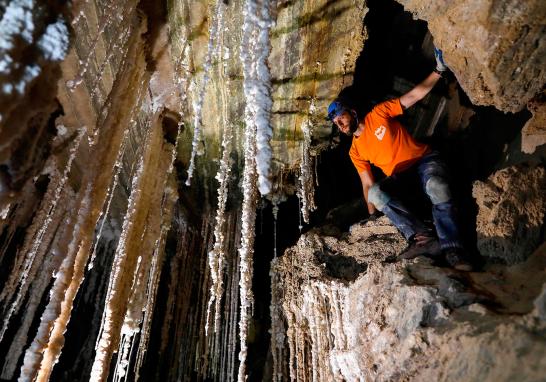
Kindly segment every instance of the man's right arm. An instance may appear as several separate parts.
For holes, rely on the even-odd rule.
[[[441,77],[443,72],[447,70],[448,68],[443,60],[443,56],[442,51],[435,47],[434,52],[437,65],[435,70],[423,81],[407,93],[400,97],[400,102],[404,109],[406,109],[412,106],[417,102],[424,98],[432,89]]]
[[[359,174],[361,181],[363,189],[364,198],[367,205],[368,211],[370,215],[374,214],[376,212],[376,208],[373,204],[369,202],[368,196],[368,192],[370,188],[374,183],[373,173],[372,175],[371,169],[362,170]]]

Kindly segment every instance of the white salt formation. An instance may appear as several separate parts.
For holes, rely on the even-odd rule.
[[[27,296],[29,285],[29,277],[32,279],[38,271],[38,264],[41,264],[46,253],[42,252],[38,253],[40,245],[43,243],[45,233],[48,231],[49,226],[53,219],[61,196],[69,175],[81,141],[85,132],[83,129],[80,129],[69,151],[69,158],[62,174],[54,174],[61,176],[56,179],[57,186],[54,189],[47,211],[44,211],[46,215],[40,223],[39,229],[28,252],[22,251],[20,253],[24,259],[24,263],[21,268],[17,268],[16,272],[12,273],[14,284],[5,286],[0,295],[0,301],[9,301],[13,299],[9,309],[5,315],[0,336],[0,342],[1,342],[9,324],[13,314],[18,312],[22,302]],[[58,164],[54,167],[59,168]]]
[[[310,103],[308,116],[304,121],[301,126],[304,138],[302,144],[300,164],[300,173],[298,179],[299,179],[300,187],[298,191],[298,195],[301,205],[301,214],[305,223],[309,223],[309,214],[316,209],[314,198],[314,188],[313,171],[314,165],[310,153],[312,134],[312,124],[311,120],[316,111],[315,102],[313,98]]]
[[[66,55],[68,47],[68,31],[64,21],[59,19],[52,23],[47,25],[43,34],[37,35],[36,27],[41,28],[44,15],[33,0],[15,0],[7,3],[0,21],[0,66],[0,76],[12,79],[2,83],[1,91],[6,95],[14,95],[15,90],[20,95],[24,94],[28,86],[41,72],[43,63],[37,62],[26,66],[21,72],[16,51],[22,43],[30,47],[36,42],[41,59],[53,62],[62,60]]]
[[[226,81],[226,92],[222,92],[221,103],[221,110],[218,119],[218,124],[223,127],[222,150],[222,154],[218,171],[215,177],[219,185],[217,193],[218,194],[216,215],[214,229],[214,245],[212,250],[208,253],[209,267],[211,274],[212,282],[206,316],[205,333],[208,337],[211,317],[211,312],[214,304],[214,314],[213,325],[215,338],[220,339],[221,300],[224,293],[224,270],[226,266],[228,235],[229,235],[226,217],[226,205],[229,193],[229,184],[231,173],[232,160],[230,159],[232,151],[233,129],[233,122],[229,120],[228,111],[228,107],[232,97],[227,73],[228,63],[230,56],[229,50],[226,46],[222,53],[224,36],[230,31],[227,26],[219,31],[221,34],[218,39],[217,48],[217,56],[222,58],[222,65],[218,65],[219,77]],[[220,26],[224,24],[219,22]]]
[[[241,60],[243,69],[245,102],[252,110],[251,119],[245,117],[246,123],[253,123],[256,128],[256,162],[258,177],[258,186],[261,194],[266,196],[271,190],[270,170],[272,153],[270,140],[272,136],[271,117],[272,102],[271,97],[271,77],[267,62],[270,50],[269,31],[273,24],[271,13],[272,2],[266,1],[246,0],[243,12],[243,37],[241,43]]]
[[[216,178],[219,183],[218,194],[218,205],[216,214],[214,231],[215,241],[213,249],[208,254],[210,268],[212,280],[211,294],[207,310],[207,323],[205,327],[207,335],[209,330],[209,318],[213,302],[215,303],[214,310],[214,332],[218,333],[220,322],[220,304],[224,291],[223,286],[223,282],[226,252],[226,222],[225,212],[229,189],[229,181],[231,169],[231,163],[230,159],[231,149],[231,144],[233,136],[232,127],[230,123],[224,119],[223,123],[225,128],[222,144],[223,151],[219,169]]]
[[[269,193],[271,186],[269,176],[271,155],[270,140],[271,136],[270,113],[272,103],[270,93],[270,76],[266,61],[269,51],[269,40],[268,33],[272,23],[269,2],[259,2],[248,0],[245,4],[243,12],[243,34],[240,55],[244,75],[243,88],[245,99],[245,131],[243,185],[243,194],[241,240],[241,245],[239,249],[240,263],[240,304],[239,335],[240,341],[238,382],[246,380],[247,341],[249,318],[253,302],[252,287],[253,263],[253,252],[255,229],[255,220],[257,201],[257,181],[261,194]]]
[[[162,215],[155,212],[161,211],[163,195],[168,176],[172,170],[172,164],[177,146],[166,143],[163,139],[163,132],[160,122],[156,119],[148,131],[143,154],[132,184],[128,207],[111,271],[102,322],[96,347],[96,354],[91,374],[91,380],[107,380],[110,361],[115,350],[119,345],[119,351],[116,368],[117,370],[116,379],[125,376],[130,354],[128,350],[135,346],[136,334],[140,329],[146,304],[149,300],[148,293],[156,291],[150,290],[150,281],[158,277],[150,273],[157,240],[161,232]],[[156,265],[155,271],[161,271]]]
[[[193,110],[194,114],[194,133],[192,143],[192,150],[188,170],[188,174],[186,182],[187,186],[191,185],[191,180],[195,167],[196,155],[202,154],[202,151],[200,147],[203,139],[201,130],[202,126],[202,110],[206,91],[210,76],[211,66],[212,62],[216,57],[217,50],[214,45],[217,41],[218,31],[223,29],[223,1],[218,0],[216,4],[213,20],[211,22],[209,34],[209,40],[207,48],[207,54],[203,68],[204,73],[201,85],[199,88],[197,101],[194,104]]]

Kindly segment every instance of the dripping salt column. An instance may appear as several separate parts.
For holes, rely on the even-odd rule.
[[[271,92],[271,75],[267,62],[271,49],[269,35],[273,23],[270,6],[276,2],[249,0],[246,5],[244,15],[246,28],[255,29],[252,33],[255,39],[252,51],[248,52],[255,68],[253,72],[245,73],[245,82],[247,74],[253,74],[252,85],[254,116],[256,127],[256,162],[258,178],[258,187],[262,195],[270,194],[271,188],[270,170],[272,156],[271,141],[272,136],[271,117],[272,103]]]
[[[149,196],[146,204],[135,207],[142,211],[144,218],[140,227],[133,225],[132,229],[137,230],[133,246],[134,250],[132,255],[137,258],[128,294],[123,296],[122,304],[116,303],[118,307],[126,302],[127,307],[121,328],[121,339],[118,352],[114,381],[119,381],[126,376],[130,360],[130,350],[136,347],[144,353],[145,349],[140,349],[140,338],[136,336],[142,323],[143,313],[146,309],[145,305],[149,298],[149,294],[154,292],[150,287],[150,283],[153,278],[152,270],[153,256],[157,255],[156,250],[158,239],[161,235],[162,227],[163,200],[169,201],[169,198],[164,198],[164,192],[176,153],[176,146],[169,143],[164,140],[156,139],[156,142],[146,142],[158,156],[157,167],[151,167],[149,172],[156,175],[144,180],[149,187],[148,192]],[[130,278],[128,272],[124,275],[119,275],[127,282]],[[156,130],[160,130],[161,122],[157,122]],[[119,242],[128,250],[129,245]],[[115,286],[109,289],[114,291]],[[145,192],[141,187],[140,192]]]
[[[199,89],[197,102],[194,105],[194,133],[192,143],[192,149],[186,184],[187,186],[191,185],[191,178],[192,178],[195,166],[195,159],[196,155],[201,154],[199,147],[202,137],[201,126],[202,128],[202,109],[204,101],[205,93],[210,76],[211,65],[213,57],[213,54],[217,51],[214,47],[214,43],[217,39],[218,30],[219,28],[218,24],[223,23],[223,0],[217,0],[217,2],[213,19],[211,23],[209,34],[209,40],[207,48],[207,54],[203,68],[204,73],[203,82],[200,89]]]
[[[314,99],[312,99],[310,104],[308,116],[302,124],[301,127],[304,137],[302,145],[302,149],[300,163],[300,173],[299,177],[300,189],[298,192],[298,196],[301,202],[301,214],[305,223],[309,223],[309,214],[316,209],[314,198],[314,185],[312,168],[313,164],[311,159],[310,150],[312,135],[312,124],[311,119],[316,111],[314,103]]]
[[[250,310],[253,300],[251,288],[253,271],[253,264],[252,260],[255,230],[255,219],[257,199],[256,183],[258,180],[260,192],[265,195],[270,192],[271,182],[269,178],[271,155],[270,139],[271,135],[270,115],[272,103],[270,92],[270,73],[267,64],[267,58],[270,50],[269,39],[269,30],[272,24],[270,6],[270,1],[259,2],[252,0],[248,0],[245,4],[243,12],[243,34],[240,53],[244,76],[243,87],[245,99],[245,154],[243,182],[243,196],[241,243],[239,251],[240,259],[240,312],[239,331],[240,343],[238,381],[243,382],[246,378],[246,368],[248,323]]]
[[[229,76],[226,75],[229,52],[226,47],[225,53],[222,57],[222,65],[218,65],[219,71],[219,77],[225,82],[225,86],[221,86],[221,117],[218,122],[223,127],[222,150],[222,155],[219,168],[216,177],[219,184],[218,192],[218,199],[214,230],[214,244],[213,248],[208,255],[210,272],[211,272],[212,283],[206,316],[205,332],[208,336],[212,305],[214,302],[214,332],[217,336],[220,328],[220,304],[222,296],[224,292],[223,280],[226,257],[226,237],[227,235],[226,206],[229,190],[229,181],[231,172],[230,163],[230,156],[232,148],[233,128],[233,124],[229,121],[228,110],[228,100],[232,99],[228,93],[231,86]],[[217,46],[220,53],[222,46],[220,37]],[[219,21],[221,33],[223,33],[223,21]]]
[[[39,307],[42,294],[46,291],[51,279],[51,275],[60,265],[62,258],[55,249],[56,233],[63,224],[65,214],[73,208],[74,193],[71,187],[67,187],[67,180],[71,170],[73,161],[77,153],[77,149],[83,138],[84,132],[82,128],[79,136],[68,150],[66,163],[62,163],[59,156],[51,157],[46,166],[49,170],[50,181],[45,195],[40,204],[40,209],[35,215],[31,226],[27,231],[24,245],[18,252],[17,257],[28,264],[29,269],[23,272],[23,262],[17,261],[10,274],[11,281],[20,283],[17,289],[15,284],[7,283],[0,297],[0,305],[11,309],[4,316],[4,327],[9,324],[10,315],[18,313],[24,300],[25,312],[23,320],[17,324],[17,332],[11,343],[3,364],[1,378],[13,380],[17,365],[27,343],[30,328],[35,315]],[[62,200],[68,203],[58,203]],[[13,305],[8,305],[11,300]]]
[[[69,152],[69,159],[61,177],[57,182],[50,182],[55,186],[52,197],[45,206],[47,209],[46,215],[40,223],[40,227],[37,233],[33,238],[31,247],[27,253],[23,252],[25,261],[22,267],[18,269],[15,268],[11,275],[10,280],[17,279],[17,281],[7,285],[0,296],[0,300],[9,301],[6,297],[12,295],[16,295],[8,311],[4,316],[4,320],[2,328],[0,332],[0,343],[6,331],[12,315],[18,312],[22,301],[26,297],[30,282],[29,279],[33,279],[37,271],[38,273],[37,265],[42,263],[45,252],[39,252],[39,248],[56,212],[56,208],[72,167],[72,163],[75,157],[84,133],[82,128],[78,134]],[[37,262],[37,257],[41,260]]]
[[[85,175],[77,198],[79,207],[73,213],[70,226],[75,227],[66,233],[65,248],[59,251],[66,255],[50,293],[50,298],[41,319],[36,336],[26,353],[19,380],[24,381],[34,380],[40,367],[39,380],[47,380],[49,375],[61,352],[64,341],[64,333],[69,320],[74,298],[84,277],[84,271],[91,249],[95,228],[98,218],[106,199],[106,193],[114,172],[114,166],[122,140],[124,130],[128,126],[133,107],[137,102],[145,70],[144,58],[138,53],[143,50],[140,35],[136,30],[131,36],[130,47],[111,94],[108,113],[100,126],[97,143],[91,149],[90,156],[94,158],[90,163],[89,171]],[[134,27],[138,29],[140,27],[135,18]]]
[[[90,377],[91,381],[101,381],[106,380],[112,355],[119,342],[123,322],[128,308],[131,289],[142,245],[141,239],[146,228],[148,214],[154,199],[154,191],[157,191],[157,182],[163,184],[161,175],[158,175],[162,153],[163,132],[160,125],[157,121],[152,125],[145,143],[145,149],[143,157],[133,181],[128,210],[123,224],[123,228],[116,253],[110,278],[103,316],[103,321],[96,348],[96,354]],[[134,324],[127,323],[126,330],[134,330]],[[148,264],[149,256],[144,257]]]
[[[243,181],[243,196],[242,214],[241,245],[239,249],[240,265],[240,279],[239,283],[240,289],[240,307],[239,330],[240,343],[238,381],[243,382],[246,378],[246,366],[248,325],[249,315],[253,301],[253,297],[251,288],[252,284],[253,266],[252,256],[253,255],[255,220],[257,200],[257,190],[256,183],[257,179],[256,166],[254,159],[256,154],[255,137],[256,132],[254,125],[247,125],[245,128],[245,155]]]

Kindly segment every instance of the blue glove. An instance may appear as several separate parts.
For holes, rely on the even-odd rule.
[[[443,72],[447,70],[448,68],[444,61],[443,60],[443,54],[441,50],[435,47],[434,48],[434,53],[436,61],[436,71]]]

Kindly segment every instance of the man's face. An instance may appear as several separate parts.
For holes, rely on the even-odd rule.
[[[336,116],[333,120],[334,124],[338,127],[341,132],[349,136],[350,136],[356,131],[357,127],[357,122],[353,115],[347,111],[343,111],[340,115]]]

